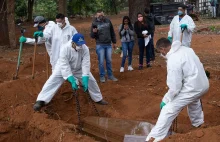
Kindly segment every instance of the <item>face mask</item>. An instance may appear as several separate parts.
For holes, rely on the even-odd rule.
[[[183,15],[183,12],[179,10],[178,13],[179,16]]]
[[[161,53],[160,56],[164,58],[165,59],[167,59],[166,56]]]
[[[76,46],[76,50],[81,50],[82,48],[82,46]]]
[[[44,27],[42,26],[38,26],[38,31],[43,31],[44,29]]]
[[[99,21],[102,21],[104,18],[104,16],[101,16],[97,17],[98,22]]]
[[[72,46],[76,51],[78,50],[81,50],[82,48],[82,46],[77,46],[73,41]]]
[[[58,23],[57,21],[57,24],[61,29],[63,25],[62,23]]]
[[[143,17],[138,17],[138,21],[142,22],[143,21]]]

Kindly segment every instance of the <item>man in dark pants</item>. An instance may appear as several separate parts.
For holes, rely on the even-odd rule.
[[[151,59],[152,61],[155,60],[155,56],[154,43],[154,37],[155,27],[154,20],[154,16],[151,12],[150,14],[150,9],[149,8],[145,8],[144,12],[146,17],[147,23],[151,28],[152,29],[151,40],[150,39],[151,47]]]
[[[115,48],[116,40],[116,38],[113,26],[110,20],[108,19],[104,16],[104,12],[102,10],[98,10],[96,16],[96,17],[93,22],[91,28],[91,38],[94,38],[96,41],[96,52],[98,56],[99,66],[99,68],[100,82],[104,83],[105,81],[105,74],[106,74],[104,66],[104,60],[106,60],[106,66],[108,75],[108,79],[114,81],[118,81],[118,79],[113,76],[112,69],[112,47]]]

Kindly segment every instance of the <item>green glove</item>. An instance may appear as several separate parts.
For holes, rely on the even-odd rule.
[[[160,109],[162,109],[166,104],[162,101],[160,104]]]
[[[186,24],[182,24],[180,25],[181,29],[187,29],[188,26]]]
[[[86,92],[88,90],[88,86],[89,76],[82,76],[82,83],[84,92]]]
[[[43,32],[41,31],[37,31],[33,33],[35,34],[32,36],[36,37],[40,37],[38,36],[43,37]]]
[[[73,90],[78,90],[78,87],[77,80],[72,76],[68,77],[67,79],[71,84]]]
[[[172,37],[169,36],[168,39],[172,44]]]
[[[23,43],[27,41],[26,37],[22,36],[21,36],[19,40],[20,43]]]

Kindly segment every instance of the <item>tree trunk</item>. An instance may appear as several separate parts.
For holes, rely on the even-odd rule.
[[[150,0],[129,0],[129,16],[133,24],[136,20],[137,22],[137,13],[139,12],[144,13],[144,10],[147,6],[149,9],[150,5]]]
[[[59,13],[61,13],[65,15],[66,17],[67,15],[67,0],[58,0],[58,9]]]
[[[14,48],[16,47],[15,32],[14,14],[14,0],[1,0],[0,3],[1,10],[0,13],[0,34],[0,47],[3,48],[9,47]]]
[[[15,0],[7,0],[7,16],[8,30],[9,40],[10,46],[11,48],[15,48],[16,47],[16,43],[15,28],[15,19],[14,21],[15,17]]]
[[[137,21],[137,13],[140,12],[143,14],[144,14],[144,10],[147,6],[149,9],[150,5],[150,0],[129,0],[129,16],[131,20],[132,24],[133,23],[136,21]],[[133,54],[138,54],[139,52],[138,48],[137,39],[134,41],[136,41],[135,48],[134,46]]]
[[[28,21],[32,21],[33,12],[34,0],[28,0]]]
[[[9,45],[9,41],[8,30],[7,19],[7,15],[6,6],[7,8],[6,4],[6,0],[2,0],[4,1],[0,1],[0,7],[4,9],[0,9],[1,10],[0,13],[0,22],[1,20],[0,25],[0,34],[1,32],[0,37],[0,46],[1,48],[6,47],[10,46]]]
[[[116,1],[114,0],[112,0],[112,4],[114,11],[116,15],[118,14],[117,10]]]

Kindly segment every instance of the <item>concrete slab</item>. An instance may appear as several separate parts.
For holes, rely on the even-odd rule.
[[[128,136],[131,135],[137,136],[136,139],[138,139],[143,140],[149,133],[153,127],[154,125],[151,124],[147,122],[136,121],[132,120],[118,119],[112,118],[96,117],[92,117],[92,116],[84,119],[83,126],[83,131],[87,133],[91,134],[95,136],[103,139],[107,141],[118,142],[124,142],[122,141],[127,140],[126,142],[132,139],[132,138],[135,139],[135,137]]]

